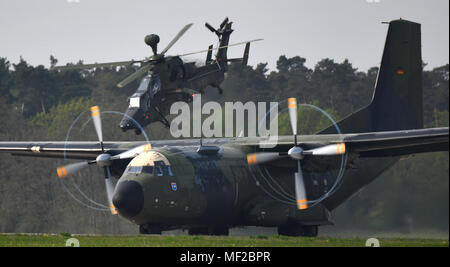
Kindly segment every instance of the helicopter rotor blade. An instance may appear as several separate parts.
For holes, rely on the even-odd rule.
[[[205,26],[207,28],[212,32],[217,34],[218,33],[216,29],[208,23],[206,21]]]
[[[136,63],[142,63],[142,61],[135,61],[134,60],[130,61],[113,62],[105,63],[85,64],[70,65],[64,66],[58,66],[51,68],[51,70],[66,71],[73,70],[77,70],[88,69],[105,67],[108,68],[120,66],[127,66],[132,65]]]
[[[230,45],[213,48],[211,49],[203,50],[195,52],[188,53],[179,55],[176,56],[181,57],[197,54],[204,53],[211,51],[217,50],[229,47],[237,46],[242,45],[249,43],[260,41],[264,40],[262,39],[256,39],[252,40],[243,42],[235,43]]]
[[[184,35],[184,33],[194,24],[192,23],[183,27],[180,31],[174,38],[160,54],[163,55]]]
[[[152,64],[146,64],[140,68],[135,72],[129,76],[119,83],[116,85],[120,88],[122,88],[124,87],[130,83],[144,75],[152,66]]]
[[[229,21],[229,19],[227,16],[222,23],[220,25],[220,30],[222,30]]]

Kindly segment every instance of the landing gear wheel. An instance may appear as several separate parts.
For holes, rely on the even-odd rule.
[[[297,237],[299,236],[308,237],[317,237],[318,235],[318,226],[316,225],[311,226],[307,226],[299,224],[292,223],[288,223],[288,224],[281,226],[278,227],[278,234],[281,235]]]
[[[196,228],[191,228],[188,230],[188,234],[191,235],[208,235],[209,233],[209,229],[206,227],[198,227]]]
[[[139,226],[139,230],[140,234],[147,235],[152,234],[157,235],[161,235],[162,231],[161,232],[161,227],[157,225],[152,225],[144,224]]]
[[[229,228],[225,226],[216,226],[212,227],[201,227],[191,228],[188,230],[188,234],[191,235],[203,235],[222,236],[228,236],[229,234]]]
[[[210,228],[210,235],[219,236],[228,236],[229,234],[229,228],[225,226],[221,227],[223,226],[217,227],[219,226],[215,226]]]

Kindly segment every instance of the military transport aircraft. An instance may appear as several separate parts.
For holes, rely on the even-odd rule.
[[[124,66],[140,63],[140,69],[116,85],[121,88],[144,76],[141,81],[136,91],[128,100],[129,105],[119,126],[124,131],[134,129],[137,135],[141,133],[141,128],[155,122],[161,122],[167,127],[171,127],[166,118],[170,111],[170,107],[173,103],[178,101],[191,102],[193,93],[203,93],[208,86],[215,87],[222,93],[220,86],[224,79],[224,74],[227,70],[228,62],[242,62],[243,66],[247,64],[251,42],[260,41],[261,39],[253,40],[229,45],[230,36],[233,31],[231,22],[226,18],[217,30],[206,22],[206,27],[218,36],[219,40],[218,47],[213,48],[213,44],[206,50],[175,56],[164,56],[167,52],[193,24],[188,24],[178,33],[162,52],[158,53],[157,47],[160,40],[159,36],[155,34],[145,36],[145,43],[152,48],[153,56],[137,61],[127,61],[82,65],[71,65],[54,67],[53,69],[61,71]],[[207,52],[205,66],[197,67],[193,62],[185,64],[180,57]],[[227,54],[228,47],[239,45],[246,44],[243,57],[236,59],[228,59]],[[215,59],[211,59],[213,50],[217,50]],[[139,128],[136,122],[141,126]]]
[[[260,148],[260,144],[266,137],[226,138],[195,140],[181,140],[142,142],[103,142],[99,107],[93,107],[91,113],[100,142],[0,142],[0,151],[15,155],[77,159],[84,161],[57,168],[57,176],[63,179],[89,166],[104,167],[107,195],[112,212],[140,226],[140,232],[146,234],[159,234],[165,230],[181,228],[188,229],[189,234],[227,235],[230,227],[247,226],[278,227],[279,234],[293,236],[317,236],[318,226],[331,224],[330,212],[372,181],[403,157],[411,154],[449,150],[449,128],[437,128],[423,129],[421,39],[420,24],[403,20],[395,20],[390,23],[383,57],[371,104],[336,124],[342,133],[336,134],[333,126],[314,135],[297,135],[297,104],[295,98],[287,100],[293,132],[293,136],[280,136],[274,149]],[[113,176],[120,177],[115,187],[112,181]]]

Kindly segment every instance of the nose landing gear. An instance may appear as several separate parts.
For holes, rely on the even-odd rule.
[[[146,224],[144,224],[139,226],[139,230],[140,234],[147,235],[152,234],[157,235],[161,235],[162,233],[162,229],[160,225]]]

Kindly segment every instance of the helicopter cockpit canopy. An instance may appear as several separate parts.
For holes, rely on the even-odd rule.
[[[146,103],[149,99],[153,99],[161,90],[161,82],[160,78],[158,74],[149,74],[143,78],[136,92],[130,97],[129,107],[144,108]]]

